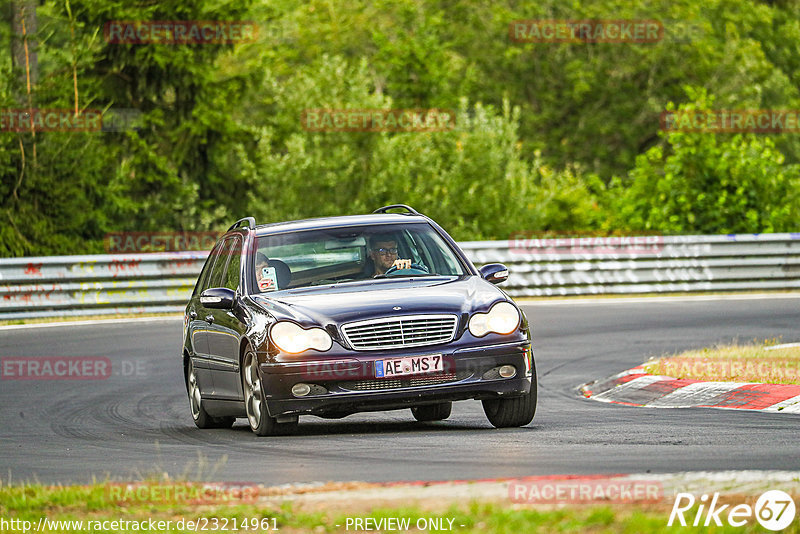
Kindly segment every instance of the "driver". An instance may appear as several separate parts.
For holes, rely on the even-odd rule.
[[[375,268],[373,276],[384,275],[389,268],[395,266],[399,269],[406,269],[411,268],[411,259],[398,259],[397,241],[391,235],[375,235],[370,238],[370,257],[373,261]]]

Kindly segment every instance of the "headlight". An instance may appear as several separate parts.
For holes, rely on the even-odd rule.
[[[511,304],[507,302],[499,302],[493,306],[487,313],[477,313],[472,316],[469,322],[469,331],[476,337],[482,337],[491,332],[505,335],[514,332],[520,323],[520,315],[517,309]]]
[[[310,349],[321,351],[326,351],[330,349],[332,345],[332,340],[329,334],[321,328],[317,327],[305,329],[292,322],[286,321],[280,321],[272,326],[270,333],[271,339],[280,350],[287,353],[294,354],[300,353]]]

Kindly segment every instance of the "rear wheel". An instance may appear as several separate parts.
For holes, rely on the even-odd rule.
[[[201,394],[197,379],[196,372],[190,357],[187,366],[186,380],[187,388],[193,420],[197,427],[202,429],[217,428],[230,428],[235,421],[235,417],[213,417],[208,414],[203,406]]]
[[[285,434],[294,431],[297,426],[297,420],[286,423],[278,423],[276,419],[269,415],[258,368],[258,360],[252,349],[248,347],[244,356],[242,368],[242,377],[245,405],[248,421],[253,432],[259,436],[265,436]]]
[[[530,392],[520,397],[492,399],[482,401],[483,407],[487,418],[492,425],[497,428],[512,427],[518,427],[526,425],[531,422],[535,414],[537,402],[537,385],[535,373],[532,379]]]
[[[450,416],[452,408],[452,402],[446,402],[433,405],[416,406],[411,408],[412,414],[416,420],[421,422],[442,420],[446,419]]]

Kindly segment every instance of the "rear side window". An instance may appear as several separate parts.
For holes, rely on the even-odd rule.
[[[225,241],[219,241],[211,251],[200,275],[194,291],[193,296],[203,291],[209,287],[208,284],[209,277],[215,262],[219,258],[220,251],[225,243]]]
[[[203,290],[210,288],[222,287],[223,277],[226,271],[226,267],[230,257],[229,251],[235,243],[232,238],[227,238],[217,252],[217,258],[211,270],[208,279],[204,282]]]
[[[242,245],[241,239],[235,238],[228,252],[230,257],[226,270],[225,278],[223,287],[233,290],[239,288]]]

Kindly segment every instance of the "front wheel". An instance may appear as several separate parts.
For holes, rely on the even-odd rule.
[[[490,423],[496,428],[517,427],[524,426],[531,422],[535,414],[537,403],[537,389],[536,376],[534,375],[531,382],[531,388],[529,393],[519,397],[483,400],[482,402],[485,414]]]
[[[258,368],[258,360],[252,349],[248,348],[245,354],[242,367],[242,379],[246,412],[251,430],[258,436],[266,436],[284,434],[293,431],[297,426],[297,421],[290,423],[278,423],[276,419],[269,415]]]
[[[450,416],[452,407],[452,402],[446,402],[432,405],[416,406],[411,408],[412,414],[416,420],[420,422],[437,421],[446,419]]]
[[[186,375],[186,382],[190,403],[193,420],[197,427],[202,429],[217,428],[230,428],[235,421],[235,417],[212,417],[206,411],[203,405],[200,389],[197,380],[197,375],[190,357],[189,359]]]

